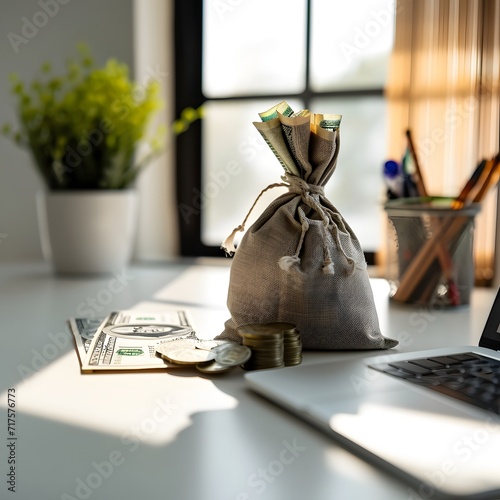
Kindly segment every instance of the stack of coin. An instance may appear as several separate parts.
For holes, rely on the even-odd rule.
[[[302,345],[299,333],[295,325],[287,323],[268,323],[266,324],[249,324],[241,326],[237,329],[238,333],[242,338],[243,345],[249,347],[252,352],[252,357],[242,366],[246,370],[251,370],[282,367],[296,365],[300,364],[302,359]]]
[[[288,323],[271,323],[270,325],[283,331],[284,339],[283,338],[284,346],[284,362],[285,366],[290,366],[299,365],[302,360],[302,344],[299,332],[295,325]]]
[[[237,329],[238,333],[242,338],[243,345],[249,347],[252,353],[251,358],[242,366],[246,370],[254,370],[281,367],[284,367],[284,349],[283,340],[284,336],[282,330],[270,328],[266,325],[260,324],[249,324],[241,326]]]
[[[242,366],[246,370],[251,370],[292,366],[300,364],[302,360],[302,344],[299,332],[295,325],[288,323],[268,323],[266,324],[250,324],[241,326],[237,330],[242,339],[243,345],[249,347],[252,352],[252,357]]]

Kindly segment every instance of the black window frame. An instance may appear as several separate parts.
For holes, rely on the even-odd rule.
[[[264,94],[214,98],[204,96],[202,89],[202,76],[203,10],[203,0],[174,0],[174,15],[175,31],[174,35],[175,101],[175,116],[179,119],[185,110],[191,108],[196,110],[207,101],[236,101],[272,98],[283,99],[283,94]],[[207,246],[201,240],[202,220],[201,212],[203,209],[200,194],[202,190],[202,124],[199,118],[187,124],[186,130],[176,136],[176,187],[181,255],[189,257],[205,256],[210,257],[222,257],[226,254],[218,246]],[[310,87],[310,54],[311,0],[307,0],[306,57],[305,69],[306,73],[304,92],[287,94],[287,98],[295,98],[303,100],[305,108],[309,108],[309,103],[313,98],[326,97],[384,96],[384,88],[356,90],[326,91],[313,91]],[[375,265],[376,252],[364,252],[368,265]]]

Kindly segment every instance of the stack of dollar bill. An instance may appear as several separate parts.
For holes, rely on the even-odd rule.
[[[308,124],[308,129],[317,135],[327,140],[331,140],[332,132],[336,131],[339,127],[343,116],[335,114],[318,114],[312,113],[307,109],[294,112],[286,101],[282,101],[268,110],[258,114],[263,122],[254,122],[255,126],[279,161],[286,173],[304,178],[305,173],[302,158],[296,157],[297,150],[288,146],[287,142],[293,142],[286,139],[293,137],[294,131],[298,125],[303,125]],[[299,117],[303,122],[297,120]],[[294,118],[293,121],[287,119]]]
[[[300,364],[302,357],[302,345],[300,339],[299,332],[294,325],[286,323],[269,323],[265,324],[250,324],[241,326],[237,329],[238,333],[242,339],[243,346],[251,348],[252,356],[242,367],[246,370],[253,370],[282,367],[296,365]]]

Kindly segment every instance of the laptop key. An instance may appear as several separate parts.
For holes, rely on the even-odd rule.
[[[407,379],[411,377],[414,377],[414,375],[407,372],[404,372],[395,368],[393,368],[386,364],[380,364],[378,365],[370,365],[371,368],[399,378]]]
[[[451,366],[459,364],[461,364],[461,361],[457,359],[453,359],[452,357],[446,356],[439,356],[435,357],[427,358],[430,360],[445,366]]]
[[[471,353],[464,353],[455,355],[413,359],[408,361],[397,362],[370,366],[375,369],[430,389],[445,395],[494,412],[500,415],[500,361]]]
[[[489,365],[489,360],[484,358],[480,359],[476,359],[476,360],[465,361],[463,362],[464,366],[473,367],[478,367],[486,365]]]
[[[424,375],[432,373],[429,369],[412,364],[406,361],[399,362],[389,363],[389,366],[396,368],[415,375]]]
[[[460,376],[466,373],[464,369],[460,367],[456,367],[450,368],[452,367],[448,368],[444,368],[439,370],[434,370],[433,369],[432,374],[438,376],[448,376],[455,377]]]
[[[435,369],[439,369],[443,367],[443,365],[434,361],[428,359],[422,358],[421,359],[417,359],[408,361],[409,363],[425,368],[432,370]]]
[[[449,355],[450,358],[463,362],[466,361],[471,361],[479,359],[477,356],[472,353],[459,353],[461,354],[457,354]]]
[[[469,385],[465,387],[460,391],[470,396],[473,396],[481,393],[482,392],[480,386],[473,385]]]
[[[452,381],[445,382],[442,384],[451,389],[459,390],[465,387],[466,386],[464,382],[454,380]]]
[[[478,397],[483,401],[489,402],[494,400],[495,399],[495,395],[490,392],[486,391],[486,392],[481,393],[476,397]]]

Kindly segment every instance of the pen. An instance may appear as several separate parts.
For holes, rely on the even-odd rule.
[[[460,294],[453,276],[454,272],[454,265],[448,248],[440,242],[438,242],[437,255],[441,270],[448,284],[448,292],[450,303],[455,306],[460,305]],[[412,138],[409,128],[406,132],[409,151],[414,163],[415,173],[415,187],[419,196],[425,198],[428,194],[420,167],[415,147]],[[430,218],[430,224],[433,232],[437,231],[440,225],[439,220],[435,218]],[[435,289],[435,285],[428,287],[426,291],[422,296],[427,301],[431,292]]]
[[[418,159],[411,135],[411,131],[408,129],[406,132],[408,143],[409,150],[414,162],[416,177],[415,182],[417,190],[419,196],[423,197],[427,197],[427,191],[425,186]]]
[[[469,179],[463,188],[460,193],[452,203],[452,208],[457,210],[463,207],[466,201],[469,196],[469,193],[473,190],[480,178],[482,173],[484,170],[487,163],[484,158],[478,165]]]
[[[387,160],[384,165],[384,177],[387,188],[387,195],[388,199],[394,199],[399,198],[403,196],[403,186],[404,180],[401,174],[401,170],[399,164],[393,160]]]
[[[407,148],[403,157],[402,162],[403,189],[403,197],[419,197],[418,187],[414,179],[412,170],[409,166],[409,162],[412,162],[413,159],[409,150],[409,148]]]
[[[496,156],[489,160],[480,175],[475,187],[479,184],[479,186],[477,190],[474,194],[472,201],[474,203],[481,203],[491,187],[497,184],[500,178],[500,152]]]
[[[394,297],[398,296],[397,300],[404,302],[408,300],[416,287],[419,284],[435,258],[437,256],[440,245],[449,245],[464,228],[464,221],[462,217],[458,217],[447,222],[441,225],[435,233],[425,243],[421,248],[406,270],[400,281],[399,287]],[[464,204],[475,203],[481,203],[486,195],[489,189],[499,181],[500,177],[500,153],[493,158],[487,161],[486,164],[478,178],[484,179],[476,182],[477,192],[473,197],[470,194],[466,196]]]

